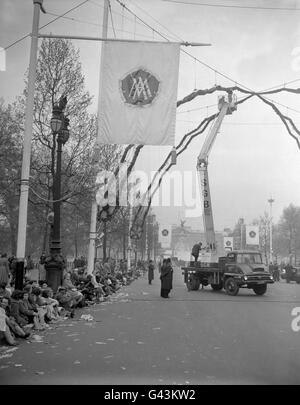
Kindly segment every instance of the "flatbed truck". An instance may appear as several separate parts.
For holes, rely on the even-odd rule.
[[[263,295],[267,290],[267,285],[275,282],[272,276],[268,271],[267,268],[263,263],[261,253],[256,251],[235,250],[230,252],[225,256],[219,258],[218,262],[211,263],[203,262],[190,262],[188,266],[182,267],[184,277],[184,281],[189,291],[199,289],[200,285],[205,286],[210,285],[213,290],[219,291],[224,289],[228,295],[234,296],[238,294],[240,288],[245,288],[252,289],[256,295]]]

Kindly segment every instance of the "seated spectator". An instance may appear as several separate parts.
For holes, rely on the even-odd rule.
[[[89,301],[93,301],[94,296],[99,304],[101,297],[104,297],[105,293],[104,292],[101,284],[97,282],[95,276],[91,274],[90,274],[86,276],[86,281],[87,282],[83,283],[83,287],[81,291],[86,297]]]
[[[49,288],[47,283],[44,281],[43,281],[40,286],[40,287],[42,290],[43,292],[44,290]]]
[[[50,316],[52,320],[56,320],[59,319],[59,302],[55,299],[53,297],[53,290],[50,288],[46,288],[48,289],[43,290],[42,294],[42,298],[44,299],[46,304],[50,307]]]
[[[71,280],[70,274],[68,273],[64,275],[63,287],[65,287],[70,294],[75,303],[76,306],[84,306],[84,303],[83,294],[79,291],[77,289],[74,285]]]
[[[1,303],[0,305],[0,339],[4,338],[5,342],[9,345],[12,346],[16,346],[17,344],[6,322],[6,318],[7,318],[5,311],[2,307]]]
[[[114,293],[114,292],[111,286],[111,281],[108,277],[104,276],[100,278],[100,282],[103,286],[103,289],[106,297]]]
[[[74,316],[75,310],[74,312],[75,306],[75,301],[65,287],[59,287],[56,295],[56,299],[59,303],[59,305],[67,311],[67,314],[71,316],[72,319]]]
[[[29,294],[26,290],[23,293],[23,298],[19,303],[19,309],[20,313],[23,317],[27,319],[28,323],[33,323],[36,330],[44,330],[45,328],[40,324],[39,319],[38,309],[30,304],[29,299]]]
[[[26,338],[30,336],[30,332],[25,330],[19,325],[17,323],[14,318],[14,317],[11,316],[11,312],[10,308],[9,301],[7,298],[4,298],[0,299],[0,307],[4,310],[5,314],[5,320],[6,324],[9,329],[8,333],[4,335],[6,339],[6,341],[10,344],[15,345],[14,337],[16,336],[22,338]],[[3,316],[3,311],[2,314]]]
[[[11,297],[11,294],[9,290],[7,288],[5,283],[3,282],[1,283],[0,284],[0,298],[7,298],[9,301]]]
[[[58,304],[56,300],[50,302],[49,300],[44,297],[43,296],[43,291],[42,289],[38,287],[39,288],[33,288],[33,292],[36,296],[36,303],[39,309],[40,307],[46,310],[46,313],[44,317],[46,323],[51,323],[52,320],[56,319],[56,317],[54,313],[54,306]]]
[[[46,321],[50,321],[50,317],[47,317],[47,312],[49,313],[46,303],[44,303],[41,299],[41,294],[42,290],[38,287],[37,286],[33,286],[31,292],[29,292],[29,301],[35,310],[36,309],[37,309],[39,317],[39,321],[42,327],[46,328],[49,327],[46,322]],[[26,291],[25,287],[24,290]]]
[[[24,327],[29,324],[28,319],[20,313],[20,302],[23,298],[23,291],[18,290],[14,290],[12,294],[11,299],[10,309],[11,309],[10,313],[16,322],[16,323],[22,327]]]
[[[123,274],[120,270],[116,275],[116,279],[118,280],[121,285],[126,285],[126,279],[123,275]]]
[[[110,274],[109,275],[108,280],[111,290],[112,288],[113,293],[114,293],[118,290],[120,289],[120,284],[116,277],[114,275]]]

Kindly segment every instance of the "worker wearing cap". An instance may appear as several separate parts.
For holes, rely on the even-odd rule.
[[[200,242],[196,244],[195,244],[192,249],[192,253],[191,253],[194,258],[195,258],[195,262],[197,262],[198,261],[199,253],[202,247],[202,243]]]

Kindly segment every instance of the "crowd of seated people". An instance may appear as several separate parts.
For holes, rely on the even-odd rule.
[[[28,338],[33,330],[40,331],[49,328],[49,324],[59,319],[59,313],[60,309],[58,301],[52,298],[53,294],[52,290],[47,286],[43,288],[39,287],[37,282],[27,282],[22,290],[13,289],[8,287],[3,283],[0,286],[0,333],[0,337],[4,337],[6,343],[13,346],[17,345],[16,337]]]
[[[73,318],[75,313],[76,308],[80,308],[107,300],[111,295],[116,293],[122,286],[128,285],[134,280],[144,274],[144,264],[140,261],[136,267],[127,270],[127,264],[125,260],[118,261],[111,259],[103,260],[99,260],[95,262],[94,270],[92,274],[87,274],[87,266],[81,262],[81,266],[68,271],[64,271],[63,280],[55,295],[45,281],[32,281],[27,278],[24,279],[24,283],[23,290],[14,289],[12,279],[7,283],[4,282],[0,283],[0,344],[3,337],[6,344],[13,346],[18,344],[17,338],[21,338],[26,339],[31,336],[32,332],[46,330],[50,325],[63,317],[67,316]]]

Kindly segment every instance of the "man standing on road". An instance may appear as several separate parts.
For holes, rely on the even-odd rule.
[[[169,298],[169,294],[171,289],[172,289],[173,275],[173,271],[170,258],[163,260],[163,264],[161,270],[161,277],[160,275],[161,283],[161,297],[165,298]]]
[[[152,281],[154,278],[154,265],[152,260],[149,261],[148,270],[148,282],[150,286],[152,282]]]
[[[289,283],[292,277],[292,265],[289,263],[288,263],[285,268],[286,272],[286,282]]]
[[[277,263],[275,263],[273,267],[273,273],[274,281],[280,281],[279,272],[279,268]]]

